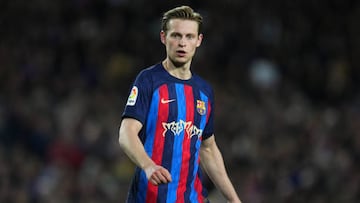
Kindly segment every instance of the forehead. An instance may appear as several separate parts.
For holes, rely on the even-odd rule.
[[[198,26],[199,26],[197,22],[192,20],[184,19],[170,19],[168,23],[168,31],[169,33],[173,32],[186,33],[186,34],[190,33],[194,34],[198,34]]]

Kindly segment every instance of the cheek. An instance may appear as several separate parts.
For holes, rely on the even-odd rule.
[[[199,47],[201,44],[201,40],[198,40],[196,43],[196,47]]]
[[[191,49],[196,50],[196,48],[197,48],[201,45],[197,43],[195,43],[191,46],[194,47]]]
[[[173,43],[169,44],[170,49],[174,50],[174,51],[178,49],[179,48],[179,44],[175,42],[176,43]]]
[[[167,49],[169,50],[173,50],[175,46],[174,45],[173,43],[167,43]]]

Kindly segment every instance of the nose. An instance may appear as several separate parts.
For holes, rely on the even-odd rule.
[[[184,37],[183,39],[182,37],[179,41],[179,46],[184,47],[186,45]]]

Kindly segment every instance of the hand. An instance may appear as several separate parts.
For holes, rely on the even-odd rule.
[[[171,176],[168,170],[165,168],[161,166],[157,165],[151,165],[153,166],[146,167],[144,170],[146,174],[147,179],[154,185],[156,186],[160,184],[165,184],[171,182],[172,180]]]

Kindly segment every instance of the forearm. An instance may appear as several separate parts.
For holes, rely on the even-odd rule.
[[[130,126],[129,128],[129,124],[125,122],[123,122],[119,130],[119,142],[120,146],[124,152],[134,163],[136,165],[142,169],[144,169],[149,166],[155,164],[147,154],[138,136],[138,129],[134,126]]]
[[[222,155],[217,155],[218,157],[216,160],[215,158],[213,163],[209,162],[203,163],[202,165],[204,169],[207,173],[209,177],[212,181],[216,187],[224,196],[227,200],[231,201],[235,201],[237,197],[236,191],[235,190],[226,172],[225,171],[225,167],[222,158],[218,158]]]
[[[241,202],[227,174],[223,159],[221,153],[215,144],[214,146],[203,148],[200,153],[201,157],[201,164],[204,169],[216,187],[224,196],[229,202],[234,202],[238,203]]]
[[[153,164],[153,162],[148,156],[142,146],[139,146],[139,144],[136,140],[125,138],[124,137],[126,136],[120,136],[119,142],[121,147],[124,152],[134,163],[136,165],[142,169],[144,169],[148,166],[152,164]]]
[[[155,164],[151,158],[148,155],[145,150],[143,145],[138,136],[138,134],[142,126],[141,123],[133,119],[124,119],[120,126],[119,133],[119,143],[121,147],[127,156],[139,167],[145,172],[146,176],[151,183],[155,185],[164,184],[172,181],[171,175],[168,170],[161,166]]]

